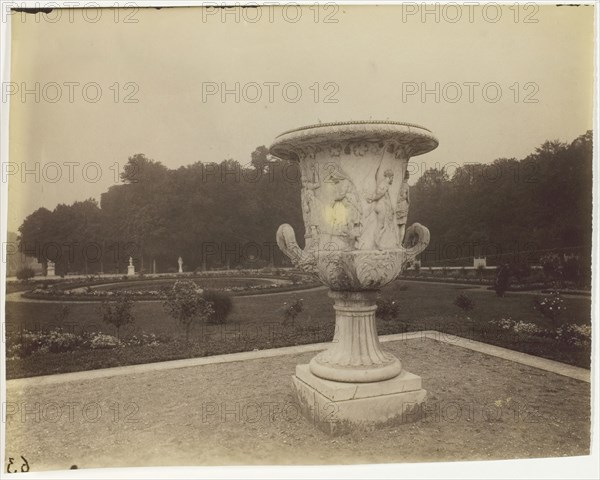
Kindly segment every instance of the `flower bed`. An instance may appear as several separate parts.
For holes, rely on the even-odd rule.
[[[165,289],[171,288],[172,284],[164,285],[165,281],[181,279],[183,275],[162,275],[152,280],[144,277],[136,279],[127,278],[107,284],[106,279],[84,283],[80,282],[66,282],[58,284],[47,284],[25,293],[21,296],[31,299],[81,301],[96,301],[110,298],[118,293],[126,294],[137,300],[162,300],[165,296]],[[288,274],[284,277],[275,278],[254,272],[254,277],[240,277],[240,271],[235,271],[237,278],[232,275],[222,275],[223,272],[208,272],[204,275],[185,275],[183,278],[192,279],[205,279],[210,278],[214,280],[221,279],[234,284],[229,286],[207,285],[206,288],[238,295],[255,295],[265,293],[291,291],[319,286],[318,282],[311,277],[295,273]],[[249,270],[241,273],[251,273]],[[255,283],[260,281],[265,283]],[[135,288],[136,284],[140,287]]]
[[[564,324],[556,328],[544,328],[534,323],[513,320],[509,317],[490,321],[490,324],[494,325],[502,330],[512,334],[517,338],[523,341],[527,340],[527,337],[539,337],[554,340],[561,344],[565,344],[573,346],[590,348],[591,344],[591,325]]]
[[[143,346],[154,347],[173,341],[170,336],[143,333],[139,335],[134,335],[120,339],[114,336],[100,332],[84,332],[77,334],[58,329],[47,331],[39,331],[35,332],[26,330],[9,336],[6,355],[7,360],[18,360],[36,354],[72,352],[76,351],[121,348],[132,346]]]

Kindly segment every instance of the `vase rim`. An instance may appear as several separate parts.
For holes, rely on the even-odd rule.
[[[276,137],[274,142],[269,149],[270,153],[277,157],[292,160],[298,160],[297,149],[310,146],[336,143],[342,141],[378,141],[383,145],[389,141],[410,145],[407,158],[426,153],[436,148],[440,144],[432,131],[422,126],[412,123],[386,120],[384,121],[374,120],[366,121],[349,121],[322,123],[304,126],[283,132]]]
[[[421,125],[409,122],[405,122],[386,120],[359,120],[355,121],[344,121],[320,123],[312,124],[303,126],[288,130],[276,136],[278,138],[289,134],[306,130],[327,127],[362,125],[389,125],[419,128],[433,134],[431,130]]]

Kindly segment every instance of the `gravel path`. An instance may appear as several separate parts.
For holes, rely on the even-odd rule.
[[[48,469],[107,467],[188,465],[373,463],[521,458],[589,454],[590,384],[469,350],[424,338],[385,344],[385,348],[396,354],[407,370],[422,376],[428,399],[420,421],[370,433],[330,437],[317,430],[299,415],[292,395],[291,376],[297,363],[307,363],[315,353],[308,353],[215,365],[209,365],[49,385],[7,388],[7,422],[6,427],[7,457],[25,456],[34,472]]]

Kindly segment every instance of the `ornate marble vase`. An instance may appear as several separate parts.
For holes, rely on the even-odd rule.
[[[368,121],[319,124],[296,129],[280,134],[270,148],[270,153],[279,158],[299,162],[302,184],[301,202],[305,229],[305,248],[301,250],[291,225],[280,225],[276,236],[279,247],[297,267],[312,274],[329,287],[336,314],[336,326],[334,339],[329,349],[316,356],[309,364],[309,374],[328,381],[358,383],[386,381],[400,376],[402,369],[400,361],[380,347],[375,325],[376,295],[380,288],[397,278],[405,266],[427,247],[429,240],[429,229],[417,223],[405,228],[409,205],[407,165],[411,157],[429,152],[437,147],[438,141],[427,128],[405,123]]]

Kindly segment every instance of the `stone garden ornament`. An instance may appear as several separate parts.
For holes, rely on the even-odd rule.
[[[335,300],[336,324],[334,339],[329,348],[312,359],[308,365],[298,365],[293,380],[303,413],[326,431],[337,431],[345,428],[368,427],[391,421],[405,422],[409,413],[425,399],[426,391],[421,388],[421,378],[404,370],[399,359],[381,349],[376,329],[375,317],[377,292],[399,276],[408,263],[427,247],[430,236],[427,228],[417,223],[405,229],[409,205],[407,165],[411,157],[429,152],[439,146],[436,137],[426,128],[407,123],[366,121],[320,124],[300,128],[280,134],[270,148],[271,154],[282,159],[299,162],[302,183],[301,200],[305,232],[305,248],[301,250],[291,225],[280,225],[276,237],[278,245],[296,267],[313,275],[330,288],[329,296]]]
[[[129,257],[129,263],[127,267],[127,276],[134,276],[135,274],[135,267],[133,263],[133,258],[131,257]]]

